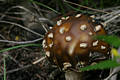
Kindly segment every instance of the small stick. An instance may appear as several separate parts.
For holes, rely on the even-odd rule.
[[[44,60],[45,59],[47,58],[45,57],[43,57],[33,62],[32,64],[36,64]]]
[[[65,0],[62,1],[75,5],[85,8],[87,8],[87,9],[99,12],[110,14],[109,12],[105,12],[105,11],[92,8],[78,4]]]

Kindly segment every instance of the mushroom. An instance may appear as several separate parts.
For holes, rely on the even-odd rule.
[[[94,19],[85,15],[79,14],[75,15],[77,16],[65,17],[67,18],[62,17],[61,20],[57,21],[57,24],[46,34],[44,39],[43,42],[43,47],[46,53],[46,55],[50,61],[51,62],[58,66],[61,70],[65,70],[70,67],[75,68],[78,63],[84,66],[88,65],[89,63],[90,58],[90,54],[93,52],[99,52],[107,57],[111,54],[108,54],[110,50],[110,46],[105,42],[100,40],[95,40],[94,41],[93,36],[98,35],[105,35],[106,33],[104,29],[102,24],[98,23],[96,23]]]

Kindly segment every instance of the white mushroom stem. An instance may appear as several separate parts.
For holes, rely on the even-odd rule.
[[[71,71],[70,70],[66,72],[65,75],[65,79],[68,80],[81,80],[81,76],[79,72]]]

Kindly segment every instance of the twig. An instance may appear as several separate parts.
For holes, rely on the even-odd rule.
[[[120,6],[115,6],[117,7],[112,7],[104,9],[102,10],[106,11],[110,11],[110,10],[114,11],[119,10]]]
[[[45,21],[48,22],[53,25],[53,21],[50,20],[44,17],[40,17],[40,18],[38,18],[39,22],[45,22]],[[47,28],[46,29],[47,29]],[[47,31],[47,30],[46,30]]]
[[[21,44],[25,44],[32,43],[42,40],[44,38],[40,38],[30,41],[23,41],[19,42],[15,41],[4,40],[0,40],[0,42],[8,43]]]
[[[44,60],[45,59],[47,58],[45,57],[40,58],[38,61],[36,61],[31,64],[18,68],[11,70],[7,71],[6,74],[8,74],[18,71],[31,67],[36,64]],[[0,73],[0,77],[1,76],[5,73]]]
[[[43,38],[44,36],[28,28],[16,23],[12,22],[4,21],[0,21],[0,23],[6,23],[10,24],[15,25],[28,31],[39,36]]]
[[[7,71],[6,74],[8,74],[21,70],[28,68],[32,66],[31,64],[24,66],[20,68],[18,68],[11,70]],[[0,73],[0,76],[4,75],[2,74],[4,73]]]
[[[0,15],[5,16],[12,19],[20,20],[24,21],[24,18],[22,18],[11,16],[1,13],[0,14]]]
[[[100,16],[101,19],[106,20],[107,20],[113,17],[118,15],[119,17],[120,11],[120,10],[115,11],[111,12],[111,14],[107,14]]]
[[[26,12],[25,11],[21,12],[23,11],[19,12],[7,12],[7,14],[11,14],[22,15],[26,14]]]
[[[116,74],[120,71],[120,67],[118,67],[112,70],[114,71],[111,73],[110,74],[107,78],[103,79],[105,80],[116,80],[114,76],[116,75],[118,75]],[[114,77],[114,79],[112,78]]]
[[[16,59],[14,59],[11,55],[7,54],[10,58],[12,60],[17,64],[18,64],[19,67],[23,67],[23,65],[19,63]]]
[[[15,8],[19,8],[23,10],[32,14],[32,15],[36,15],[28,9],[22,6],[12,6],[12,7],[6,10],[4,14],[6,14],[11,10]],[[0,17],[0,21],[1,20],[6,16],[4,15]]]
[[[7,51],[5,52],[3,52],[3,57],[6,56],[7,58],[7,56],[17,64],[21,67],[23,67],[23,65],[19,64],[20,63],[16,60],[10,55],[9,54]],[[0,64],[4,59],[4,58],[0,60]]]
[[[120,14],[119,14],[115,16],[114,16],[108,20],[104,22],[106,24],[114,20],[119,17],[120,17]]]
[[[5,39],[5,38],[1,33],[0,36],[1,38]]]
[[[113,30],[107,33],[111,34],[115,32],[116,32],[120,31],[120,29],[117,29]]]
[[[43,57],[33,62],[32,64],[36,64],[40,62],[46,58],[47,57]]]
[[[109,14],[109,12],[105,12],[105,11],[92,8],[78,4],[65,0],[63,0],[63,1],[77,6],[85,8],[91,10],[98,12],[106,13]]]
[[[43,17],[43,16],[38,6],[33,2],[32,2],[39,14],[40,15]],[[44,23],[41,23],[42,27],[44,28],[45,32],[49,32],[48,31]]]

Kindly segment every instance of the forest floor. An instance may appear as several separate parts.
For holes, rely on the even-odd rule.
[[[111,16],[113,16],[119,13],[120,15],[120,1],[118,0],[112,2],[112,0],[107,0],[105,1],[101,0],[97,0],[93,3],[92,1],[86,0],[82,1],[83,0],[73,0],[73,2],[71,3],[79,4],[81,1],[83,5],[82,7],[69,3],[71,2],[66,2],[66,5],[64,1],[65,0],[52,0],[48,1],[40,0],[32,1],[34,0],[20,0],[19,2],[14,0],[2,0],[4,1],[0,1],[0,80],[65,80],[64,72],[60,71],[56,66],[51,65],[51,63],[46,59],[44,51],[42,47],[42,43],[43,37],[49,28],[50,27],[55,25],[57,20],[59,20],[61,16],[66,16],[70,15],[71,16],[77,14],[75,13],[80,13],[84,14],[89,15],[95,14],[99,19],[100,17],[103,21],[107,20],[106,21],[110,18],[111,19],[110,15],[106,15],[109,13],[115,13]],[[120,25],[120,18],[118,17],[115,21],[114,19],[109,23],[107,24],[108,28],[106,28],[106,31],[108,31],[108,34],[115,34],[120,37],[120,29],[119,31]],[[115,32],[111,33],[111,32],[115,30]],[[39,61],[39,62],[36,61],[40,60]]]

